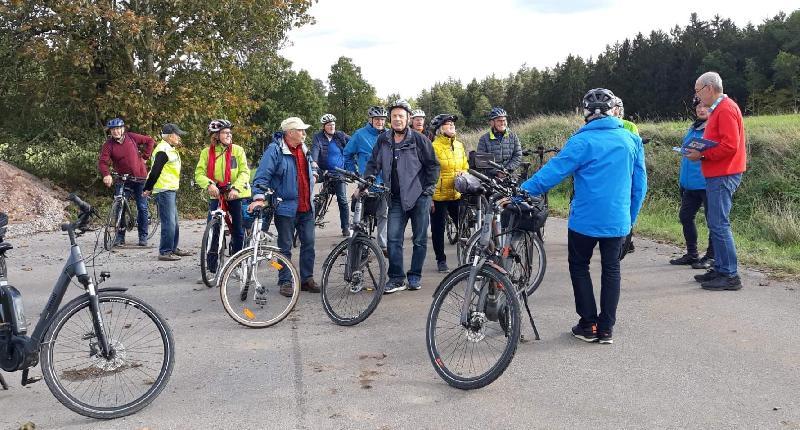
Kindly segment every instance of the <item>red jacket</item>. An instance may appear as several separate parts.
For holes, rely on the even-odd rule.
[[[121,143],[110,137],[102,146],[98,161],[98,168],[102,176],[106,176],[110,174],[109,165],[113,165],[114,170],[120,174],[131,174],[137,177],[143,178],[147,178],[147,169],[144,162],[149,159],[155,144],[154,140],[148,136],[130,132],[126,132]]]
[[[746,170],[746,139],[741,111],[736,103],[728,97],[725,97],[712,112],[706,124],[703,138],[717,142],[718,145],[703,152],[704,158],[701,165],[702,172],[705,178],[724,176],[741,173]]]

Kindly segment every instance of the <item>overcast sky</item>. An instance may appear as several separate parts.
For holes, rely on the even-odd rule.
[[[539,68],[551,67],[571,53],[587,58],[601,53],[606,45],[658,29],[667,31],[676,25],[686,26],[693,11],[702,19],[711,19],[716,13],[743,26],[749,21],[757,24],[781,11],[788,13],[800,7],[800,2],[771,0],[747,1],[726,0],[690,1],[680,0],[658,1],[608,0],[405,0],[395,1],[371,0],[321,0],[310,9],[317,23],[289,32],[290,45],[280,52],[294,63],[295,70],[306,69],[313,77],[326,82],[331,67],[341,55],[349,57],[360,67],[365,78],[375,87],[380,98],[398,91],[403,97],[415,97],[423,89],[452,77],[467,83],[474,77],[479,78],[494,74],[502,78],[525,64]]]

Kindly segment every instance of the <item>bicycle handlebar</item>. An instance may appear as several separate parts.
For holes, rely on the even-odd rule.
[[[131,174],[120,174],[115,172],[111,172],[111,176],[116,179],[122,182],[133,182],[142,183],[146,182],[147,178],[137,177]]]
[[[83,230],[88,223],[91,216],[97,214],[91,205],[84,201],[72,192],[68,197],[69,202],[70,201],[78,207],[79,211],[78,219],[73,223],[66,223],[61,225],[61,231],[78,230]]]
[[[381,184],[374,184],[374,176],[372,180],[362,178],[355,173],[337,167],[335,170],[338,173],[342,174],[345,178],[358,183],[365,187],[371,186],[379,189],[383,191],[387,191],[386,187]]]

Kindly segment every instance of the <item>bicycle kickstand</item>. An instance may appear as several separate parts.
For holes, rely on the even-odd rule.
[[[8,390],[9,388],[1,372],[0,375],[0,387],[1,385],[3,390]]]
[[[525,307],[527,312],[534,332],[535,338],[535,340],[540,340],[540,337],[529,307],[528,298],[527,294],[523,292],[523,299]]]

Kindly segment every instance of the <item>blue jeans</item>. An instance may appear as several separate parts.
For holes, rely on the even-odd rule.
[[[129,182],[127,188],[131,190],[124,193],[126,199],[130,198],[132,194],[136,202],[137,212],[138,236],[140,241],[146,241],[148,236],[149,219],[148,202],[148,198],[142,195],[144,186],[144,183]],[[125,230],[117,232],[117,239],[124,242],[125,236]],[[123,186],[122,182],[115,185],[115,195],[118,195]],[[128,222],[125,218],[125,213],[123,213],[122,222],[124,226]]]
[[[415,204],[409,211],[404,211],[398,196],[392,197],[388,205],[388,220],[387,224],[388,236],[388,258],[389,262],[388,277],[391,282],[402,282],[406,276],[403,272],[403,244],[404,234],[409,218],[411,222],[413,239],[413,249],[410,269],[406,275],[420,277],[427,250],[427,235],[430,218],[431,196],[420,195]]]
[[[274,219],[278,237],[278,246],[286,257],[291,259],[294,233],[297,229],[300,243],[300,252],[299,267],[301,282],[305,282],[313,278],[314,265],[315,261],[315,246],[314,211],[308,211],[303,213],[297,212],[294,217],[275,215]],[[291,275],[288,269],[281,269],[279,273],[279,283],[291,282]]]
[[[569,270],[575,299],[576,311],[580,317],[579,323],[583,328],[597,323],[598,331],[605,332],[611,332],[616,322],[616,311],[620,294],[620,283],[621,279],[619,255],[625,237],[596,238],[581,234],[568,229],[568,254]],[[589,268],[590,261],[595,247],[598,243],[601,257],[601,273],[600,314],[598,315]]]
[[[154,195],[154,197],[158,206],[160,222],[160,238],[159,253],[162,255],[171,254],[178,248],[179,234],[178,216],[176,202],[176,191],[162,191]]]
[[[721,274],[733,276],[738,274],[736,250],[734,240],[730,226],[729,214],[732,206],[732,197],[741,182],[742,174],[736,174],[710,178],[706,178],[706,191],[708,203],[708,225],[713,245],[715,256],[714,270]]]
[[[340,222],[341,229],[344,230],[349,229],[350,220],[349,207],[349,200],[346,188],[347,183],[343,181],[332,179],[328,179],[332,181],[331,188],[335,193],[339,210]]]

